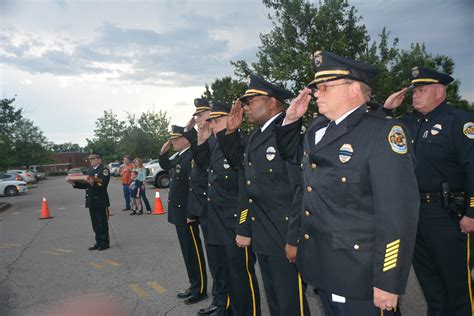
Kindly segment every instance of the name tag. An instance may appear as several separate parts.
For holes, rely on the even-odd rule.
[[[333,302],[344,303],[346,302],[346,298],[345,297],[334,294],[332,294],[332,300]]]

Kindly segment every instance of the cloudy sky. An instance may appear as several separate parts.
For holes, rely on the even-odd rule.
[[[243,59],[253,61],[260,42],[259,34],[268,32],[271,28],[266,9],[259,0],[166,0],[144,1],[41,0],[35,1],[0,0],[0,98],[16,98],[16,105],[24,108],[25,115],[36,123],[50,140],[56,143],[71,142],[86,145],[85,138],[92,138],[95,120],[111,108],[121,118],[125,118],[126,112],[138,114],[147,110],[166,110],[175,124],[185,124],[193,108],[192,101],[203,92],[205,83],[210,83],[216,78],[234,74],[229,60]],[[374,40],[384,26],[400,39],[400,48],[408,48],[411,42],[425,42],[429,53],[450,55],[456,62],[454,77],[462,80],[461,93],[467,99],[474,102],[474,52],[472,32],[474,28],[474,0],[440,0],[349,0],[364,18],[363,22]]]

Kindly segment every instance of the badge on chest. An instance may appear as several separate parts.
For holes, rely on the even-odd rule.
[[[341,162],[342,163],[346,163],[351,159],[354,152],[353,148],[351,144],[343,144],[340,149],[339,152],[339,159]]]
[[[276,154],[276,150],[273,146],[269,146],[266,150],[266,157],[268,161],[272,161],[275,158]]]
[[[435,136],[439,134],[440,133],[442,129],[442,125],[440,124],[436,124],[432,127],[431,131],[431,135]]]
[[[227,159],[224,159],[223,162],[223,168],[225,169],[229,169],[230,167],[229,163],[228,163]]]
[[[182,168],[180,164],[177,164],[175,168],[177,174],[178,172],[178,175],[181,171],[181,167]]]

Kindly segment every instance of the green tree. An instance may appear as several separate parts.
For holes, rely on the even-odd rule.
[[[231,104],[239,97],[243,95],[247,87],[246,83],[233,79],[230,77],[225,77],[220,79],[217,79],[212,83],[210,88],[206,83],[205,87],[205,91],[202,96],[203,97],[213,101],[218,101],[226,103]]]
[[[322,0],[317,3],[313,3],[305,0],[262,0],[270,11],[268,17],[274,26],[268,34],[261,35],[261,45],[257,54],[257,61],[249,65],[245,60],[231,61],[235,74],[242,79],[252,72],[278,84],[282,85],[296,93],[314,78],[311,57],[314,52],[320,50],[328,50],[340,55],[365,61],[377,66],[379,71],[377,78],[371,85],[378,101],[383,102],[387,96],[408,84],[408,77],[412,67],[417,66],[430,66],[452,75],[454,63],[450,57],[442,55],[432,55],[427,52],[424,44],[414,44],[407,50],[398,49],[398,38],[390,40],[390,32],[383,28],[377,41],[371,42],[365,26],[361,24],[362,18],[358,14],[356,8],[350,5],[347,0]],[[448,101],[455,106],[474,112],[473,105],[461,98],[459,94],[459,82],[455,82],[448,87]],[[405,104],[395,115],[410,110],[408,97]],[[312,116],[315,106],[313,105],[307,113],[307,118]]]
[[[56,152],[83,152],[84,149],[78,144],[74,143],[67,142],[62,144],[57,144],[51,143],[49,146],[51,151]]]

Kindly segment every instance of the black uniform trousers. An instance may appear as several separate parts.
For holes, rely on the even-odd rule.
[[[290,263],[286,257],[280,256],[271,256],[258,254],[258,260],[261,272],[268,304],[272,316],[299,315],[310,315],[310,311],[308,305],[305,294],[306,286],[303,282],[295,264]]]
[[[334,301],[331,293],[326,292],[324,291],[318,290],[318,294],[326,316],[350,316],[354,315],[375,316],[397,316],[401,314],[398,308],[389,311],[387,310],[381,310],[375,306],[373,300],[360,300],[345,298],[344,302],[338,301],[339,300]]]
[[[89,208],[89,211],[93,230],[95,234],[96,245],[100,246],[103,245],[109,246],[110,240],[109,242],[108,219],[108,214],[107,207],[97,207],[93,208]]]
[[[187,272],[190,285],[189,289],[192,295],[196,296],[207,292],[207,277],[205,265],[205,258],[203,252],[201,239],[199,233],[199,222],[196,221],[183,226],[176,226],[176,229],[179,241]]]
[[[212,292],[213,299],[212,304],[219,307],[229,308],[229,300],[230,300],[225,280],[226,274],[226,264],[224,264],[220,258],[219,250],[219,246],[207,244],[207,238],[206,234],[207,230],[207,217],[200,217],[199,220],[201,225],[206,247],[207,262],[213,279]]]
[[[470,260],[472,244],[468,241],[471,237],[461,232],[458,219],[447,209],[443,209],[440,204],[421,204],[413,263],[414,268],[428,305],[428,316],[456,316],[473,315],[472,305],[471,264]]]
[[[219,278],[224,278],[228,287],[229,295],[229,300],[226,307],[230,305],[234,316],[257,316],[261,315],[260,304],[259,289],[254,267],[256,260],[255,254],[247,248],[242,248],[235,245],[210,245],[217,248],[219,253],[220,265]]]

